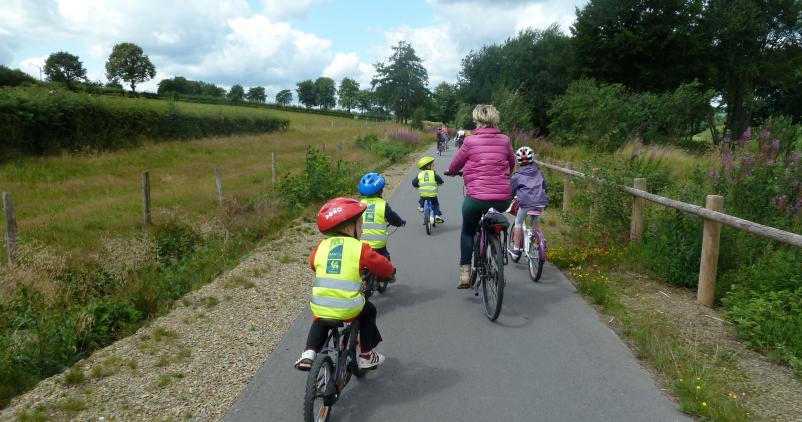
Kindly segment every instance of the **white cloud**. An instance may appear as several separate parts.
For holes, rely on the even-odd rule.
[[[41,68],[42,72],[47,56],[39,56],[37,57],[31,57],[24,60],[19,63],[19,69],[37,79],[44,78],[44,74],[39,72]]]
[[[358,54],[354,52],[348,53],[338,52],[330,63],[323,71],[323,76],[329,77],[339,82],[342,78],[347,77],[355,79],[363,90],[368,88],[373,75],[374,67],[361,61]]]
[[[324,0],[294,0],[290,1],[286,0],[265,0],[262,13],[272,19],[280,21],[295,18],[305,18],[309,9],[316,3],[320,3]]]

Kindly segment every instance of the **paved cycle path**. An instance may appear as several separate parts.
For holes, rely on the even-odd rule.
[[[665,421],[688,420],[660,390],[626,345],[597,316],[571,284],[556,268],[547,263],[540,284],[529,280],[525,262],[505,266],[506,285],[501,315],[494,324],[485,318],[480,297],[475,297],[471,290],[457,290],[458,270],[458,245],[461,221],[462,179],[444,177],[447,183],[439,189],[446,225],[437,226],[430,237],[426,235],[417,212],[417,193],[409,183],[416,172],[412,168],[407,179],[388,202],[408,223],[389,238],[388,248],[398,269],[397,281],[384,294],[371,297],[378,310],[378,325],[385,339],[378,349],[388,357],[384,365],[360,380],[353,378],[333,412],[332,421]],[[302,313],[229,411],[227,421],[301,421],[306,374],[291,367],[303,348],[311,318],[308,310]],[[436,170],[441,175],[454,153],[453,147],[436,161]]]

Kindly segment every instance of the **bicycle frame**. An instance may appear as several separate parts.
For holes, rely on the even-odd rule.
[[[432,226],[433,227],[435,225],[436,221],[434,214],[433,208],[430,199],[426,198],[424,201],[424,209],[429,212],[426,212],[422,213],[423,221],[424,226],[428,222],[426,221],[427,215],[430,220],[430,222],[429,222]]]
[[[326,342],[320,354],[327,354],[331,359],[334,364],[334,373],[333,375],[335,382],[327,384],[327,390],[323,395],[325,406],[333,406],[338,400],[342,392],[346,386],[350,378],[350,374],[344,374],[351,362],[348,361],[349,356],[348,343],[345,341],[349,339],[351,334],[354,322],[350,322],[339,328],[332,327],[329,332]]]
[[[533,224],[530,222],[537,216],[538,218],[541,214],[541,210],[536,212],[538,213],[528,214],[526,219],[524,219],[524,224],[523,228],[524,234],[524,238],[523,251],[528,260],[533,258],[529,256],[529,248],[536,233],[538,235],[539,243],[539,255],[537,258],[546,261],[546,240],[541,229],[539,228],[534,231],[532,231]]]

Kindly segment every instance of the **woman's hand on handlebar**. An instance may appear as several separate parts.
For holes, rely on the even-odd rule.
[[[446,171],[448,172],[444,172],[444,175],[452,177],[463,176],[463,171],[451,172]]]

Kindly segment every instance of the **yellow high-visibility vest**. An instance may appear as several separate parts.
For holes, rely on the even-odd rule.
[[[418,173],[418,188],[420,197],[437,197],[438,193],[438,187],[435,176],[435,172],[431,170],[424,170]]]
[[[386,201],[378,197],[369,197],[367,198],[362,198],[361,202],[366,204],[367,208],[363,214],[363,218],[362,235],[361,240],[366,243],[374,249],[386,247],[388,235],[387,226],[385,215]]]
[[[361,291],[362,283],[359,265],[362,248],[362,242],[355,238],[340,236],[335,236],[324,240],[319,244],[314,261],[316,277],[310,301],[310,306],[314,316],[320,318],[346,320],[356,317],[361,311],[365,303],[365,298]]]

